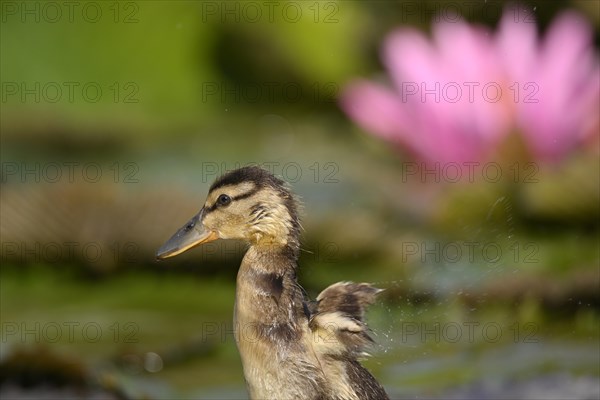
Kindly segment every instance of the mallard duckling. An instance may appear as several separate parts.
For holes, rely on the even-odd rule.
[[[218,239],[241,239],[250,244],[238,271],[234,315],[234,335],[241,358],[248,391],[252,399],[293,399],[380,400],[388,398],[382,386],[356,359],[366,354],[365,349],[372,341],[363,318],[366,307],[374,302],[376,294],[381,290],[364,283],[341,282],[331,285],[319,294],[315,302],[308,302],[296,278],[300,228],[297,210],[297,202],[285,183],[263,169],[252,166],[234,170],[217,179],[212,185],[202,209],[158,250],[157,259],[163,259],[177,255],[203,243]]]

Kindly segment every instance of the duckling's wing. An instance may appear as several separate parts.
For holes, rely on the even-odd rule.
[[[330,398],[336,399],[347,398],[366,400],[382,400],[389,399],[384,389],[370,373],[356,359],[367,354],[366,349],[374,342],[368,334],[369,330],[364,320],[365,309],[375,302],[376,296],[382,290],[365,283],[340,282],[330,286],[320,293],[316,302],[305,302],[305,312],[310,313],[309,326],[313,333],[312,348],[319,358],[325,360],[322,365],[331,387],[331,391],[336,394]]]
[[[366,283],[339,282],[328,287],[319,294],[316,303],[307,304],[305,309],[310,310],[309,326],[313,332],[317,333],[316,337],[320,339],[316,349],[323,354],[338,356],[343,355],[353,359],[366,355],[367,348],[373,341],[369,334],[369,330],[364,320],[365,309],[375,302],[376,295],[383,290]]]

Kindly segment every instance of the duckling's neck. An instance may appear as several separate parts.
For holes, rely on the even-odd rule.
[[[294,326],[304,315],[303,302],[303,295],[296,279],[296,269],[298,257],[298,247],[295,238],[283,242],[267,241],[263,240],[252,244],[246,253],[238,272],[237,280],[235,310],[235,321],[238,329],[244,329],[244,324],[251,324],[254,328],[263,329],[270,334],[274,332],[272,326]]]
[[[295,349],[295,353],[303,354],[299,349],[304,327],[308,324],[303,305],[303,293],[296,280],[297,248],[286,245],[277,246],[273,244],[258,243],[251,245],[244,257],[238,273],[234,317],[234,333],[244,369],[244,373],[251,398],[268,398],[274,394],[264,390],[275,388],[285,394],[282,380],[278,366]]]
[[[283,334],[289,340],[290,333],[287,329],[293,329],[302,318],[306,318],[303,309],[303,294],[296,280],[296,270],[298,254],[298,248],[289,244],[283,245],[267,244],[263,242],[252,244],[244,257],[238,272],[236,292],[235,315],[235,328],[242,331],[251,326],[259,339],[267,341],[280,339],[277,334]],[[243,338],[236,333],[236,337],[240,352],[244,352],[240,343]]]

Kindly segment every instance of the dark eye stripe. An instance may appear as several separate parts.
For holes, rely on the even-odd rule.
[[[259,189],[258,188],[254,188],[248,192],[232,197],[232,201],[244,199],[252,196],[256,193],[257,193]]]
[[[252,196],[256,193],[257,193],[259,189],[257,188],[253,188],[253,189],[245,193],[240,194],[236,196],[231,197],[231,202],[247,198]],[[206,208],[204,212],[209,213],[213,211],[219,206],[218,202],[218,198],[214,204],[209,207]]]

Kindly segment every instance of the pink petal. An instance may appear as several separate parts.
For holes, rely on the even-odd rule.
[[[567,12],[558,17],[547,32],[537,64],[537,70],[531,72],[531,80],[538,85],[539,91],[536,95],[538,102],[533,104],[527,103],[520,104],[520,122],[530,147],[539,158],[554,162],[563,157],[579,144],[584,133],[584,126],[589,120],[590,113],[597,113],[597,109],[591,111],[589,104],[595,104],[597,89],[589,86],[595,81],[593,76],[594,64],[597,57],[594,53],[591,43],[591,28],[583,18],[573,13]]]
[[[364,128],[385,139],[397,142],[398,138],[397,136],[404,126],[402,106],[397,96],[387,88],[365,81],[358,81],[348,85],[342,94],[340,101],[341,108]]]
[[[542,53],[540,61],[541,65],[549,68],[552,74],[564,77],[579,60],[579,56],[586,50],[590,48],[592,37],[592,29],[585,19],[577,14],[572,12],[565,12],[558,17],[550,27],[546,35],[542,48]]]
[[[452,77],[452,80],[460,82],[471,81],[482,82],[483,79],[498,79],[497,60],[487,29],[470,26],[465,23],[451,23],[447,22],[433,25],[433,37],[440,55],[441,63],[448,75]]]
[[[431,45],[424,35],[416,30],[408,29],[400,29],[390,34],[384,44],[382,58],[389,71],[393,81],[398,89],[402,90],[407,83],[420,85],[423,81],[433,83],[439,76],[439,62],[438,57]]]
[[[534,68],[538,57],[539,49],[536,28],[535,24],[520,18],[516,19],[514,13],[507,9],[503,15],[500,25],[499,30],[496,35],[496,43],[499,59],[503,69],[508,73],[508,80],[511,82],[522,82],[529,78],[530,71]]]

